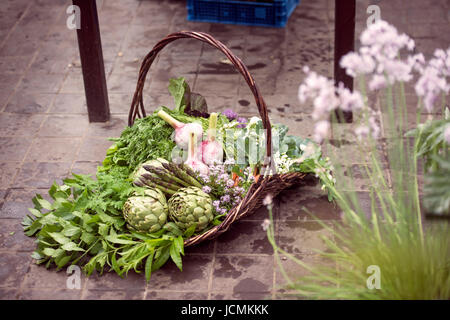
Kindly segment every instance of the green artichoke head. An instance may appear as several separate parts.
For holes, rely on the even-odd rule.
[[[159,190],[155,188],[150,188],[144,191],[144,196],[133,195],[132,197],[128,198],[123,207],[123,211],[124,217],[130,227],[138,231],[151,233],[160,230],[167,221],[168,215],[168,208],[166,199],[163,193]]]
[[[168,204],[170,218],[184,231],[196,223],[196,231],[200,231],[206,228],[211,221],[213,220],[214,216],[212,205],[212,200],[210,196],[197,187],[185,187],[187,188],[182,188],[169,199]]]

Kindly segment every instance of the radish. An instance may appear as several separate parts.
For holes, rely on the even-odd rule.
[[[190,133],[189,142],[188,157],[185,163],[188,166],[193,170],[198,172],[203,175],[207,175],[209,171],[209,170],[208,166],[203,163],[197,156],[198,152],[196,134],[195,132],[191,131]]]
[[[209,120],[208,140],[202,142],[202,159],[205,164],[209,165],[213,165],[216,163],[222,163],[223,159],[223,149],[220,143],[216,139],[216,135],[217,117],[218,117],[217,113],[211,113]]]
[[[198,123],[183,123],[175,119],[163,110],[161,110],[156,114],[161,118],[169,124],[175,129],[175,135],[174,140],[178,147],[184,149],[188,148],[190,136],[190,132],[194,132],[198,140],[202,140],[203,130],[202,126]]]

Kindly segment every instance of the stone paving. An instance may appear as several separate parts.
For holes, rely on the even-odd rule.
[[[71,172],[93,174],[110,144],[107,138],[119,135],[125,126],[141,60],[157,41],[172,31],[193,30],[208,32],[228,46],[250,69],[269,107],[272,122],[283,122],[291,128],[290,133],[306,137],[312,134],[311,106],[301,106],[297,99],[298,86],[302,79],[301,68],[305,65],[332,78],[333,62],[334,0],[302,0],[284,29],[187,22],[185,1],[167,0],[97,0],[112,120],[106,123],[88,123],[76,34],[66,27],[66,9],[71,1],[59,0],[1,0],[0,13],[0,299],[270,299],[293,298],[284,287],[285,282],[278,270],[271,247],[260,224],[268,216],[265,208],[237,223],[225,235],[187,250],[182,273],[171,262],[153,274],[150,284],[146,284],[142,275],[131,273],[125,280],[112,273],[82,277],[81,290],[69,290],[66,285],[66,271],[56,272],[34,264],[29,256],[35,246],[33,239],[24,236],[20,223],[35,193],[44,194],[55,179],[59,182]],[[257,115],[257,110],[250,91],[243,80],[224,60],[220,52],[198,42],[183,39],[171,44],[163,50],[149,74],[146,85],[144,102],[149,112],[161,105],[174,105],[166,87],[170,77],[184,76],[194,89],[206,97],[210,110],[221,111],[230,106],[243,115]],[[312,248],[322,248],[320,237],[328,232],[308,216],[305,210],[312,210],[318,218],[329,222],[338,219],[339,211],[311,180],[302,185],[285,191],[275,199],[274,213],[277,240],[279,245],[306,262],[318,263]],[[430,55],[436,47],[449,47],[450,4],[447,0],[419,1],[362,1],[357,1],[357,35],[365,27],[368,4],[375,3],[381,7],[381,16],[415,38],[418,50]],[[351,125],[343,124],[334,137],[348,143],[333,146],[344,154],[349,166],[358,166],[362,161],[353,156],[348,132]],[[367,181],[356,178],[355,187],[362,197],[367,196]],[[287,260],[281,260],[290,275],[305,274]],[[412,91],[409,87],[407,98],[412,100]]]

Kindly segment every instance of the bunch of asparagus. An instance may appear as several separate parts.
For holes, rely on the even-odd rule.
[[[170,196],[176,193],[179,188],[194,186],[202,189],[202,185],[197,178],[193,170],[184,164],[175,164],[161,158],[157,159],[143,163],[134,175],[134,183],[136,186],[143,187],[145,186],[157,188]]]

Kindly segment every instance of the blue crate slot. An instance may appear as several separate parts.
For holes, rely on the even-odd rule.
[[[187,3],[188,14],[187,19],[190,21],[237,24],[257,26],[280,27],[285,27],[289,17],[301,0],[276,0],[267,3],[261,2],[238,1],[228,0],[188,0]]]

